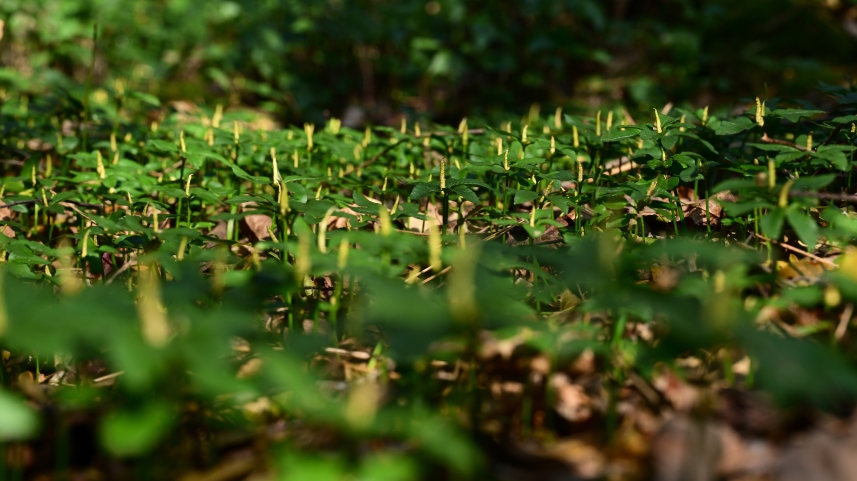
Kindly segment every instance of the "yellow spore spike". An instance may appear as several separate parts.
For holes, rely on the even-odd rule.
[[[609,131],[612,127],[613,121],[613,111],[611,110],[609,111],[608,111],[606,123],[605,127],[605,131]]]
[[[112,152],[116,152],[118,150],[116,136],[115,132],[111,132],[110,137],[110,147]]]
[[[158,215],[158,210],[152,206],[153,218],[153,226],[152,226],[155,233],[159,233],[159,228],[160,230]]]
[[[528,133],[528,125],[524,125],[522,131],[522,144],[526,144],[527,143]]]
[[[813,149],[813,133],[809,132],[806,139],[806,151],[811,152]]]
[[[558,130],[562,128],[562,122],[561,118],[562,114],[562,107],[557,107],[554,117],[554,127]]]
[[[418,122],[416,122],[414,128],[414,133],[416,137],[421,137],[421,132],[420,123]]]
[[[394,215],[396,212],[397,211],[400,200],[400,197],[397,195],[393,205],[389,211],[391,215]]]
[[[81,252],[81,257],[82,259],[88,257],[88,245],[89,231],[88,229],[83,233]]]
[[[308,232],[304,230],[300,230],[298,233],[298,246],[295,256],[294,271],[296,280],[300,283],[303,284],[304,279],[310,271],[312,264],[310,253],[310,237]]]
[[[140,318],[143,338],[150,346],[158,348],[165,346],[169,341],[171,330],[167,316],[167,312],[161,301],[161,295],[155,267],[151,265],[140,273],[139,298],[137,305],[138,314]]]
[[[400,128],[400,133],[402,134],[406,134],[407,132],[407,118],[402,116]]]
[[[601,136],[601,110],[599,110],[596,115],[596,136]]]
[[[347,265],[348,258],[349,254],[350,245],[345,237],[343,238],[340,243],[338,251],[337,260],[337,268],[340,270],[344,269]]]
[[[273,146],[270,149],[270,155],[272,159],[272,166],[273,170],[272,177],[272,184],[277,185],[281,180],[281,176],[279,172],[276,156],[276,150]]]
[[[778,206],[782,208],[788,207],[788,199],[790,190],[796,179],[789,179],[784,185],[781,190],[778,201]]]
[[[339,134],[341,127],[341,120],[336,118],[331,118],[328,125],[328,128],[331,133],[335,135]]]
[[[551,136],[550,153],[552,155],[554,155],[556,150],[556,141],[554,136]]]
[[[701,121],[701,125],[705,126],[707,124],[709,113],[709,107],[705,106],[703,110],[703,112]]]
[[[105,168],[103,163],[103,159],[100,151],[96,151],[97,171],[100,179],[104,179],[106,177],[106,173]],[[34,186],[35,184],[35,175],[34,177]]]
[[[364,148],[368,146],[371,142],[372,138],[371,128],[367,125],[364,132],[364,136],[362,144]]]
[[[190,198],[190,190],[191,182],[193,175],[194,174],[189,174],[186,183],[186,187],[185,192],[186,198]]]
[[[240,133],[241,135],[240,128],[238,122],[239,121],[233,121],[233,132],[234,144],[238,144],[240,140]]]
[[[657,109],[653,109],[655,114],[655,122],[656,132],[660,134],[661,132],[662,134],[662,126],[661,122],[660,115]]]
[[[278,201],[280,209],[280,215],[285,216],[289,211],[289,201],[287,184],[281,180],[279,184],[280,188],[279,197]]]
[[[293,153],[292,157],[293,163],[294,168],[298,168],[299,164],[299,155],[297,150],[296,149]]]
[[[185,139],[185,135],[183,130],[181,130],[180,133],[180,148],[182,153],[186,155],[187,151]]]
[[[578,129],[576,125],[572,125],[573,141],[573,147],[575,148],[579,148],[580,144],[579,139],[579,134]]]
[[[223,108],[222,104],[218,104],[215,109],[215,112],[212,117],[211,124],[213,128],[220,128],[220,124],[222,120],[223,114]]]
[[[313,136],[315,128],[315,124],[305,123],[304,125],[304,129],[307,139],[307,151],[311,151],[314,145],[313,140]]]
[[[379,207],[379,215],[380,231],[381,235],[385,237],[389,237],[392,232],[392,224],[391,219],[389,213],[382,203]]]
[[[755,116],[755,120],[756,124],[760,126],[764,126],[764,105],[761,101],[759,97],[756,97],[755,100],[756,107]]]
[[[769,189],[774,190],[776,183],[776,174],[775,165],[773,159],[768,158],[767,162],[768,174],[768,185]]]
[[[496,140],[497,148],[497,154],[498,156],[502,154],[503,152],[503,142],[502,138],[498,137]]]
[[[441,250],[442,252],[442,243],[439,226],[436,219],[433,216],[429,218],[429,234],[428,238],[429,246],[429,260],[433,271],[438,272],[442,269]]]

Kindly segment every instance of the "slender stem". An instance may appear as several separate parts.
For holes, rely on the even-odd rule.
[[[447,234],[448,225],[449,209],[449,195],[445,192],[442,197],[442,220],[443,224],[442,229],[442,234],[445,235]]]

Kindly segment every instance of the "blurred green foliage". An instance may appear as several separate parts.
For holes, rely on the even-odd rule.
[[[688,1],[580,0],[479,1],[471,0],[292,0],[288,1],[166,0],[5,0],[0,7],[0,19],[6,19],[6,36],[0,44],[0,82],[26,85],[28,89],[86,81],[91,63],[93,23],[100,25],[94,71],[95,83],[109,85],[115,78],[125,78],[131,88],[154,93],[165,99],[209,100],[228,96],[233,103],[258,104],[287,120],[321,120],[324,115],[340,117],[348,105],[362,106],[372,122],[389,122],[398,111],[452,122],[464,115],[489,115],[526,109],[534,102],[591,106],[593,102],[623,103],[633,110],[669,102],[706,104],[718,98],[762,94],[787,96],[856,69],[857,38],[848,34],[855,1],[739,0]]]

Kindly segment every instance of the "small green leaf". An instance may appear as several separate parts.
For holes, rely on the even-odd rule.
[[[814,110],[796,109],[788,108],[786,109],[777,109],[767,115],[767,116],[784,118],[792,122],[798,122],[801,117],[809,117],[825,113],[819,110]]]
[[[439,185],[435,182],[429,183],[417,183],[412,191],[410,195],[410,199],[415,200],[420,200],[434,193],[439,193],[440,189]]]
[[[730,121],[724,120],[720,122],[715,131],[715,135],[733,135],[755,127],[756,125],[753,121],[746,117],[738,117]]]
[[[108,416],[102,422],[100,428],[100,437],[102,445],[111,453],[118,456],[133,456],[143,454],[151,450],[164,436],[171,426],[173,421],[170,407],[164,403],[150,402],[141,409],[136,411],[121,411]]]
[[[210,192],[204,189],[198,188],[191,188],[190,191],[191,195],[195,196],[207,203],[212,204],[218,204],[222,203],[218,197]]]
[[[616,126],[607,131],[602,138],[603,143],[612,142],[639,136],[642,129],[643,128],[631,126]]]
[[[127,94],[131,97],[135,98],[149,105],[156,107],[160,107],[161,104],[159,99],[153,95],[141,92],[136,91],[132,91]]]
[[[760,226],[763,234],[770,239],[776,240],[779,239],[783,226],[785,218],[785,209],[777,208],[772,210],[760,219]]]
[[[787,211],[786,216],[790,225],[794,230],[800,240],[807,246],[809,250],[813,250],[819,237],[819,231],[817,223],[809,216],[795,208],[792,208]]]
[[[26,439],[32,437],[37,431],[39,427],[39,418],[35,410],[28,406],[24,400],[6,390],[0,390],[0,442],[16,441]]]
[[[539,197],[539,195],[537,192],[526,190],[517,190],[511,189],[514,193],[514,204],[522,204],[533,200]]]

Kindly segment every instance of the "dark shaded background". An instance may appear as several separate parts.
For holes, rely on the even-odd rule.
[[[401,111],[410,116],[455,123],[464,115],[489,117],[528,111],[533,103],[590,109],[600,104],[623,103],[633,112],[669,101],[699,106],[725,99],[801,95],[820,81],[842,83],[845,74],[857,72],[857,0],[503,0],[487,1],[465,0],[139,0],[5,0],[0,3],[0,18],[5,19],[5,36],[0,42],[0,85],[35,92],[52,87],[80,88],[86,82],[91,62],[93,22],[99,23],[93,84],[112,89],[116,78],[124,78],[127,88],[152,93],[166,100],[223,101],[260,107],[286,122],[319,121],[328,116],[345,117],[348,122],[391,123]]]

